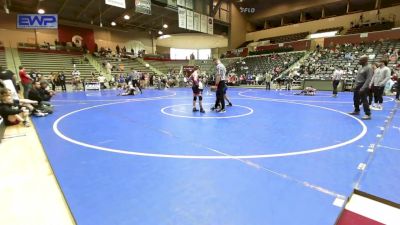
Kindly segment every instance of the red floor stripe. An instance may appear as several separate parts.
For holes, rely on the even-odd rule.
[[[353,212],[352,211],[344,210],[337,224],[338,225],[385,225],[381,223],[366,217]]]

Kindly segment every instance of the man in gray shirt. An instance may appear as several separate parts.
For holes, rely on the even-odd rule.
[[[365,115],[365,116],[361,118],[364,120],[370,120],[371,118],[371,112],[369,106],[368,99],[369,86],[371,79],[373,75],[373,71],[372,67],[368,64],[368,56],[364,55],[359,60],[359,64],[363,67],[359,69],[355,82],[354,94],[353,98],[354,104],[354,111],[348,114],[353,115],[359,115],[360,113],[360,105],[362,102]]]
[[[375,104],[370,108],[378,110],[382,110],[383,108],[382,103],[383,105],[383,95],[385,86],[387,82],[391,77],[391,70],[387,67],[388,61],[382,58],[379,62],[379,68],[376,69],[375,74],[371,80],[370,84],[370,88],[373,90],[374,94],[374,102]]]

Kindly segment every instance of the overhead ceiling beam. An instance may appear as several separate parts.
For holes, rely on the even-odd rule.
[[[57,14],[61,14],[65,7],[66,7],[68,0],[64,0],[62,5],[58,11]]]
[[[97,0],[91,0],[79,13],[76,18],[77,20],[82,16],[85,11],[86,13],[86,10]]]
[[[132,23],[139,20],[141,18],[147,15],[145,14],[142,14],[138,15],[129,21],[129,23]]]
[[[108,6],[106,9],[93,19],[93,21],[97,21],[100,17],[100,15],[103,16],[110,11],[112,10],[110,9],[114,8],[112,6]]]
[[[212,3],[211,7],[213,7],[211,13],[211,17],[214,17],[219,9],[223,1],[224,0],[218,0],[218,1],[215,7],[214,8]]]
[[[154,21],[164,16],[162,15],[158,15],[158,16],[151,18],[153,19],[148,20],[145,22],[138,25],[138,26],[142,26],[147,24],[151,25],[149,23]],[[162,25],[163,24],[160,24],[160,28]]]

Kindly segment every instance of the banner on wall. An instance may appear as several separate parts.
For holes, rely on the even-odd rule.
[[[177,0],[177,4],[178,6],[182,6],[185,7],[186,5],[185,0]]]
[[[151,15],[151,0],[135,0],[135,12],[144,14]]]
[[[208,20],[208,16],[205,15],[201,15],[201,16],[200,26],[201,32],[206,33],[208,32],[208,28],[207,26]]]
[[[193,30],[201,32],[199,31],[201,31],[200,26],[200,14],[195,12],[193,14]]]
[[[169,6],[177,6],[177,0],[168,0],[167,3]]]
[[[186,26],[187,24],[187,29],[192,30],[193,30],[193,11],[187,10],[186,11],[187,18],[187,22]]]
[[[126,4],[125,0],[105,0],[105,4],[117,7],[124,8],[124,9],[126,8]]]
[[[17,28],[20,29],[58,29],[58,15],[56,14],[18,14],[17,17]]]
[[[212,17],[208,17],[208,21],[207,25],[208,29],[207,30],[208,32],[207,33],[212,35],[213,33],[213,18]]]
[[[178,19],[179,27],[182,28],[186,29],[187,25],[186,20],[187,22],[186,16],[187,18],[186,13],[186,9],[179,7],[178,8]]]
[[[193,9],[193,0],[186,0],[186,8],[191,9]]]

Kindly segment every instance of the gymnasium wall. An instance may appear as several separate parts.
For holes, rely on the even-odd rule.
[[[368,37],[363,37],[359,34],[348,35],[329,38],[325,38],[324,41],[324,46],[327,47],[332,44],[334,45],[338,44],[351,43],[356,43],[369,42],[383,40],[389,39],[388,40],[400,39],[400,29],[395,29],[397,30],[381,31],[374,32],[368,33]]]
[[[33,45],[35,42],[35,34],[34,30],[26,29],[16,29],[16,14],[5,14],[4,12],[0,12],[0,41],[2,41],[6,47],[10,46],[16,48],[18,42],[32,43]],[[53,43],[57,38],[57,30],[41,29],[37,31],[38,43],[48,42]]]
[[[328,18],[319,20],[301,23],[259,31],[247,33],[246,36],[246,41],[258,40],[264,38],[285,35],[293,34],[308,31],[312,33],[320,29],[342,26],[346,29],[350,28],[350,23],[354,21],[358,21],[361,14],[363,14],[364,20],[375,20],[377,17],[377,10],[367,11],[368,12],[357,13],[341,16]],[[400,5],[397,6],[381,9],[381,17],[389,18],[399,14],[400,9]],[[396,26],[400,26],[400,18],[398,15],[395,22]]]
[[[115,50],[115,46],[119,44],[121,48],[127,43],[126,49],[131,48],[130,45],[134,48],[140,46],[145,49],[147,53],[153,53],[152,38],[145,32],[128,32],[113,30],[109,30],[97,28],[91,28],[86,26],[86,28],[76,28],[79,30],[92,30],[94,34],[94,39],[99,47],[109,47]],[[12,47],[16,49],[18,42],[35,44],[35,31],[30,29],[16,29],[16,14],[5,14],[4,12],[0,12],[0,41],[2,41],[6,47]],[[55,39],[59,41],[59,34],[58,30],[48,29],[38,29],[36,32],[38,43],[48,42],[54,44]],[[66,36],[62,37],[66,39]]]
[[[248,27],[248,23],[242,14],[236,6],[232,2],[231,7],[231,25],[229,34],[229,38],[228,45],[229,49],[234,49],[236,48],[246,41],[246,28]]]
[[[289,3],[282,4],[276,3],[278,4],[261,4],[255,8],[255,13],[249,17],[249,19],[254,20],[261,19],[278,15],[280,15],[284,14],[288,12],[300,11],[304,9],[314,8],[317,5],[321,5],[319,6],[330,4],[342,2],[345,2],[342,0],[320,0],[316,1],[304,0],[295,0],[297,1],[292,1]],[[300,12],[299,15],[300,17]]]

